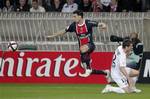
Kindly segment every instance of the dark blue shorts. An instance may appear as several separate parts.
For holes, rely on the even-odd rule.
[[[91,43],[88,43],[89,51],[88,49],[87,53],[92,53],[95,49],[95,45]]]

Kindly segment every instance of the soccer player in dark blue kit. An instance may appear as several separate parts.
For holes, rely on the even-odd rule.
[[[83,18],[83,12],[82,12],[78,10],[77,10],[73,12],[73,18],[74,22],[69,26],[65,29],[61,31],[60,32],[50,36],[47,36],[47,38],[50,38],[65,34],[65,33],[70,32],[75,32],[78,39],[79,45],[80,54],[81,58],[82,66],[85,70],[85,73],[84,74],[80,74],[80,73],[78,74],[82,77],[87,77],[91,74],[101,74],[106,75],[106,78],[109,78],[109,71],[107,70],[96,70],[91,68],[90,62],[91,58],[90,56],[93,51],[94,51],[95,47],[95,45],[93,41],[93,35],[92,37],[93,30],[92,32],[93,28],[94,27],[98,27],[100,29],[104,29],[102,30],[106,29],[106,25],[104,23],[100,23],[95,21],[88,20]]]

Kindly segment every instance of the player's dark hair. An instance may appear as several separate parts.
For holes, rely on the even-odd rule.
[[[122,41],[124,42],[122,44],[123,48],[128,47],[132,44],[132,41],[130,39],[126,39]]]
[[[77,15],[82,17],[83,19],[83,12],[79,10],[77,10],[73,12],[73,14],[77,14]]]

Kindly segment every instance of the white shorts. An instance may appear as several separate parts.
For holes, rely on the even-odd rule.
[[[120,74],[120,76],[118,73],[118,75],[115,73],[111,73],[111,76],[114,81],[120,88],[124,88],[129,86],[128,83],[127,79],[125,77]]]

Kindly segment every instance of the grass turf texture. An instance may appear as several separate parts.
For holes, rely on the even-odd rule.
[[[105,87],[105,85],[85,84],[0,84],[0,99],[149,99],[150,97],[150,84],[139,84],[136,86],[140,89],[142,89],[142,93],[136,94],[138,93],[126,94],[117,94],[113,93],[105,94],[101,94],[101,90]]]

